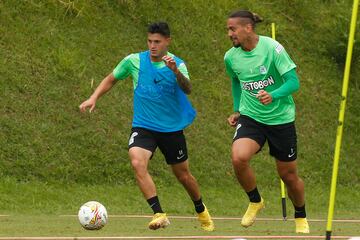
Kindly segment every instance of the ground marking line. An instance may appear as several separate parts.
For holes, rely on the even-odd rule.
[[[154,216],[152,215],[109,215],[109,217],[114,218],[151,218]],[[360,219],[334,219],[333,222],[356,223],[360,223]],[[239,217],[212,217],[212,219],[217,220],[241,220],[241,218]],[[171,216],[171,215],[167,218],[174,219],[197,219],[197,217],[191,216]],[[255,220],[260,221],[284,221],[283,218],[258,218]],[[325,219],[306,219],[310,222],[324,222],[327,220]],[[75,217],[78,215],[60,215],[60,217]],[[292,219],[287,219],[287,221],[294,221],[293,217]]]
[[[239,239],[296,239],[324,239],[324,236],[291,236],[293,235],[285,236],[270,236],[267,235],[263,236],[163,236],[159,237],[153,236],[141,236],[125,237],[127,236],[121,237],[0,237],[0,240],[39,240],[102,240],[100,239],[107,240],[114,240],[137,239],[234,239],[232,240]],[[332,236],[332,239],[347,239],[351,238],[351,236]]]

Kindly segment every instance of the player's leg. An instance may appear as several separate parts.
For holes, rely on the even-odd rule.
[[[131,162],[132,168],[133,168],[138,185],[145,198],[145,199],[149,199],[155,196],[156,196],[156,188],[151,176],[150,175],[148,171],[148,166],[149,160],[152,155],[152,152],[148,150],[144,149],[140,147],[133,147],[129,149],[129,155]]]
[[[238,181],[249,197],[250,202],[247,210],[242,219],[241,225],[245,227],[251,226],[254,222],[257,214],[264,206],[264,202],[259,193],[257,188],[255,175],[253,170],[250,165],[250,161],[253,155],[260,151],[265,141],[265,138],[261,131],[262,126],[254,120],[245,116],[240,116],[237,126],[232,147],[232,152],[231,156],[232,160],[232,164]]]
[[[195,209],[198,215],[198,220],[200,221],[202,229],[206,231],[214,231],[214,224],[208,211],[208,210],[202,201],[198,184],[196,180],[190,172],[189,168],[189,164],[188,160],[180,163],[172,164],[171,167],[174,174],[178,180],[184,187],[193,201]]]
[[[179,182],[183,185],[193,202],[196,211],[203,230],[210,231],[214,231],[214,224],[208,211],[205,205],[203,204],[198,184],[196,180],[190,171],[189,166],[185,136],[184,135],[182,130],[177,132],[160,134],[158,138],[158,145],[165,157],[166,161],[171,167],[174,174],[177,178]]]
[[[129,141],[129,155],[131,162],[136,178],[139,187],[145,198],[155,214],[152,220],[149,224],[149,228],[154,230],[156,229],[165,227],[170,224],[170,223],[166,215],[163,211],[161,207],[160,202],[157,195],[155,185],[148,171],[148,164],[151,157],[156,148],[156,143],[152,136],[151,132],[147,130],[139,128],[133,128]]]
[[[301,233],[309,233],[309,227],[306,218],[304,190],[304,183],[297,173],[297,140],[296,131],[294,123],[283,124],[269,127],[268,130],[269,135],[268,136],[270,154],[276,158],[276,163],[278,174],[283,181],[287,188],[289,198],[291,199],[295,209],[295,214],[296,232]]]
[[[301,207],[300,206],[305,206],[304,193],[304,183],[297,173],[297,162],[296,160],[289,162],[282,161],[277,159],[276,164],[278,173],[280,177],[286,185],[289,197],[295,206]]]
[[[259,144],[255,141],[249,138],[240,138],[233,142],[231,155],[232,163],[237,179],[240,184],[245,191],[249,192],[256,188],[256,179],[254,171],[250,165],[250,161],[253,155],[254,155],[258,152],[260,148]]]
[[[309,226],[306,217],[304,189],[304,183],[297,173],[297,162],[296,160],[288,162],[277,160],[276,162],[277,168],[279,175],[283,181],[287,188],[289,198],[290,198],[294,206],[295,211],[294,218],[295,216],[296,232],[299,233],[309,233]]]
[[[198,184],[196,180],[192,174],[190,173],[189,166],[189,162],[190,161],[186,160],[184,161],[179,163],[171,164],[171,167],[174,174],[178,180],[184,187],[193,201],[199,200],[201,198]],[[198,207],[201,208],[198,210],[202,211],[204,210],[204,206],[202,204]]]

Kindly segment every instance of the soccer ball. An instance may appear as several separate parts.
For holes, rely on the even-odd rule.
[[[101,203],[94,201],[89,201],[82,205],[78,213],[78,218],[80,223],[85,229],[90,230],[98,230],[105,226],[106,222],[107,224],[108,217],[106,209]]]

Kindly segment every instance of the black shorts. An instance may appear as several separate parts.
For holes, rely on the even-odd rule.
[[[136,127],[132,128],[129,140],[129,149],[133,147],[139,147],[151,151],[153,154],[158,146],[166,160],[167,164],[174,164],[183,162],[188,159],[186,142],[185,137],[182,130],[174,132],[159,132],[150,130],[143,128]]]
[[[274,157],[278,160],[287,162],[296,160],[297,156],[297,138],[295,126],[294,122],[284,124],[274,125],[267,125],[259,122],[249,117],[244,115],[240,115],[237,125],[235,134],[232,142],[240,138],[249,138],[255,140],[260,146],[260,151],[267,139],[269,145],[270,155]]]

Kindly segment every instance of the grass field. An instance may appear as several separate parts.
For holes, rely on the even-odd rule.
[[[6,207],[1,205],[0,214],[9,215],[0,217],[1,237],[15,237],[62,236],[77,237],[75,236],[100,237],[111,236],[115,237],[144,236],[154,237],[159,236],[256,236],[283,236],[294,235],[293,209],[288,200],[288,221],[261,220],[261,218],[272,218],[281,219],[280,191],[274,186],[264,189],[263,196],[266,201],[266,207],[259,216],[260,220],[251,228],[245,229],[240,226],[240,218],[246,209],[247,205],[247,200],[237,185],[228,186],[228,191],[221,194],[212,188],[203,187],[204,199],[214,217],[235,219],[215,219],[216,227],[216,232],[210,233],[204,233],[200,228],[196,219],[188,218],[194,216],[194,212],[192,204],[185,192],[179,185],[158,188],[163,207],[171,218],[171,225],[166,230],[152,231],[147,229],[147,225],[151,212],[136,186],[126,186],[112,187],[104,185],[88,186],[75,185],[63,186],[48,186],[42,183],[20,184],[8,181],[5,188],[3,183],[0,190],[7,195],[16,196],[15,192],[19,193],[19,198],[9,200]],[[108,225],[100,231],[85,231],[78,222],[76,215],[79,207],[85,201],[94,199],[100,201],[106,206],[110,216]],[[328,191],[313,186],[311,191],[319,194],[307,196],[308,215],[311,226],[311,236],[319,236],[325,233],[327,206],[326,196]],[[352,199],[348,199],[350,188],[340,189],[338,199],[339,205],[335,215],[337,219],[358,219],[359,206],[355,204]],[[342,236],[355,236],[360,235],[360,221],[355,222],[334,222],[333,229],[333,235]],[[353,194],[353,199],[360,199],[359,192]],[[129,215],[140,215],[144,217],[129,217]],[[176,216],[186,216],[186,218],[176,218]]]
[[[272,221],[259,219],[253,226],[247,229],[240,226],[240,220],[223,220],[215,219],[216,231],[209,233],[202,231],[196,219],[186,219],[170,218],[171,223],[168,228],[155,231],[147,229],[147,224],[150,218],[135,218],[120,216],[110,216],[108,224],[102,229],[98,231],[89,231],[82,228],[78,222],[76,216],[65,216],[43,215],[32,216],[24,215],[19,215],[15,216],[0,217],[1,229],[0,237],[61,237],[106,237],[143,237],[200,236],[282,236],[307,236],[294,233],[294,223],[292,220],[284,221]],[[346,223],[334,222],[334,236],[355,236],[359,235],[360,222],[354,223]],[[311,226],[311,236],[319,236],[324,235],[324,230],[325,222],[310,222]]]

